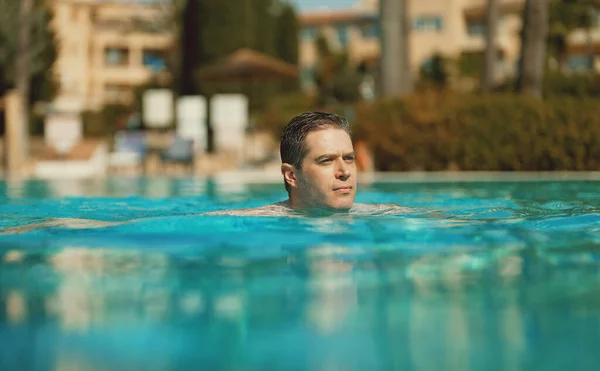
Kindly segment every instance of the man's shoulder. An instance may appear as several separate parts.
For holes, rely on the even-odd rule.
[[[232,216],[287,216],[291,215],[292,209],[288,206],[286,201],[276,203],[254,208],[250,208],[227,210],[222,210],[211,212],[204,213],[203,215],[209,215]]]
[[[201,215],[226,216],[296,216],[300,215],[291,208],[288,201],[284,201],[255,208],[250,208],[227,210],[222,210],[205,213]],[[409,213],[407,212],[414,211],[410,208],[401,206],[394,204],[355,204],[350,211],[350,215],[361,216],[391,215]]]
[[[384,204],[355,204],[352,210],[355,214],[376,215],[387,215],[402,214],[407,213],[413,211],[411,208],[390,203]]]

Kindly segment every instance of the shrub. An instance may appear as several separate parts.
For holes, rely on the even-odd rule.
[[[440,89],[441,88],[446,88],[449,78],[448,64],[451,62],[445,58],[440,54],[434,54],[431,58],[422,65],[419,72],[419,85],[430,86]]]
[[[132,110],[127,105],[115,104],[110,104],[105,106],[99,111],[85,111],[82,116],[84,137],[112,137],[119,129],[123,129]]]
[[[593,73],[563,74],[563,73],[554,72],[546,74],[544,81],[543,93],[545,97],[551,97],[561,95],[566,95],[576,97],[600,97],[600,75]]]
[[[457,169],[466,170],[513,171],[522,170],[597,170],[600,166],[600,105],[594,99],[551,98],[544,102],[513,95],[483,96],[438,94],[414,97],[403,100],[392,100],[360,105],[356,111],[355,138],[367,141],[373,150],[377,169],[384,171],[435,170]]]
[[[314,100],[311,96],[298,92],[274,97],[269,101],[265,108],[257,117],[255,126],[257,130],[267,132],[278,138],[281,134],[285,125],[294,117],[302,113],[313,109],[314,105]]]

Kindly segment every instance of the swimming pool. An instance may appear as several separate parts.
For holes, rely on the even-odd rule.
[[[414,208],[404,215],[310,218],[201,216],[202,211],[258,206],[285,198],[281,182],[247,182],[234,176],[223,179],[112,179],[101,181],[32,181],[14,184],[0,181],[0,230],[4,231],[57,219],[70,221],[0,236],[0,370],[195,370],[199,369],[272,370],[596,370],[600,361],[600,181],[594,177],[520,178],[501,174],[494,177],[383,177],[359,188],[357,202],[394,203]],[[122,223],[100,227],[71,222],[83,219]]]

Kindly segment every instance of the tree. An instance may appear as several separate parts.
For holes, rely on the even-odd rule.
[[[240,48],[250,48],[285,60],[291,63],[297,62],[297,51],[298,47],[296,14],[290,4],[281,0],[188,0],[185,8],[181,15],[180,42],[181,48],[179,52],[182,57],[182,68],[180,74],[189,79],[193,70],[216,63]],[[211,88],[208,84],[200,88],[196,93],[204,93]],[[185,56],[190,56],[191,60],[184,62]]]
[[[316,105],[320,108],[325,108],[340,102],[353,102],[357,101],[361,98],[360,91],[360,85],[362,77],[361,66],[353,66],[346,50],[333,50],[330,45],[328,39],[321,33],[316,40],[317,50],[317,69],[315,80],[318,92]]]
[[[447,62],[443,56],[439,53],[435,53],[427,62],[422,65],[420,72],[420,76],[422,81],[428,86],[432,86],[438,89],[444,89],[447,85],[449,78],[449,74],[447,66]]]
[[[275,42],[277,55],[283,60],[289,63],[296,65],[298,62],[298,28],[299,30],[297,15],[292,5],[285,3],[282,8],[277,19],[276,36]]]
[[[495,67],[497,55],[496,38],[498,18],[498,0],[488,0],[487,14],[486,19],[486,46],[484,62],[484,67],[481,87],[483,92],[486,93],[490,92],[493,87],[495,74]]]
[[[45,2],[40,0],[33,3],[33,10],[27,18],[29,25],[29,46],[24,54],[27,58],[23,59],[29,67],[30,82],[28,90],[29,102],[33,103],[38,100],[50,100],[55,93],[51,73],[52,68],[57,56],[57,45],[55,35],[50,25],[52,18],[52,12],[44,4]],[[19,27],[19,22],[20,7],[23,3],[11,0],[0,0],[0,96],[8,90],[16,87],[16,70],[18,66],[19,34],[15,32]]]
[[[188,0],[180,13],[181,25],[179,29],[179,49],[177,53],[180,67],[175,73],[180,82],[177,86],[179,94],[190,95],[201,94],[209,98],[214,94],[223,92],[232,93],[251,93],[252,100],[250,104],[251,110],[263,105],[267,97],[278,92],[277,86],[269,85],[255,91],[252,86],[237,84],[198,83],[193,76],[199,68],[214,64],[241,48],[250,48],[297,64],[298,34],[296,15],[289,3],[279,0]],[[213,151],[212,130],[209,123],[207,131],[209,153]]]
[[[380,0],[380,14],[382,35],[381,36],[382,53],[381,58],[381,92],[383,96],[407,95],[412,91],[412,87],[409,52],[409,41],[410,25],[408,7],[408,0]]]
[[[317,62],[315,78],[315,83],[318,89],[317,102],[317,106],[324,107],[331,103],[333,91],[333,82],[335,74],[335,56],[330,47],[327,39],[323,34],[319,34],[316,40],[317,58]]]
[[[179,95],[195,95],[200,91],[195,78],[189,78],[194,76],[194,71],[201,62],[202,39],[200,24],[197,19],[201,9],[200,0],[187,0],[186,4],[181,13],[181,25],[178,38],[180,59],[178,57],[179,71],[179,76],[177,76]]]
[[[519,74],[517,81],[517,91],[525,95],[530,95],[541,99],[543,78],[546,63],[546,42],[548,33],[549,7],[548,0],[527,0],[523,12],[522,48],[521,52]]]
[[[28,148],[28,142],[27,137],[30,131],[42,130],[38,120],[30,120],[30,112],[32,104],[41,100],[50,101],[56,92],[52,71],[52,67],[57,57],[57,46],[54,33],[50,25],[53,15],[51,11],[46,5],[46,1],[40,0],[15,1],[11,0],[0,0],[0,97],[12,89],[16,89],[23,98],[19,108],[21,120],[23,158],[27,158]]]
[[[283,5],[277,19],[277,23],[275,35],[275,47],[277,56],[286,62],[294,65],[298,65],[298,47],[299,41],[298,39],[299,27],[296,13],[294,9],[291,5],[287,3]],[[299,90],[299,81],[290,81],[282,84],[282,90],[287,92]]]

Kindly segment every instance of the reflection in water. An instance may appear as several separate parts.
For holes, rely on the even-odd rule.
[[[0,239],[0,370],[187,370],[194,369],[377,370],[595,370],[600,361],[600,286],[597,184],[527,186],[515,184],[475,186],[387,186],[374,183],[361,202],[389,202],[442,211],[404,216],[329,218],[238,218],[197,216],[203,211],[224,207],[232,200],[251,199],[261,204],[278,200],[281,193],[251,185],[227,188],[225,180],[132,179],[80,185],[85,189],[73,192],[113,197],[48,199],[56,192],[46,183],[29,182],[5,189],[0,222],[2,230],[46,222],[49,217],[78,221],[78,229],[55,224]],[[91,228],[86,219],[109,223],[111,227]]]
[[[352,274],[352,264],[347,261],[341,260],[337,258],[352,254],[349,250],[341,246],[322,245],[309,250],[308,259],[309,271],[311,275],[309,282],[309,290],[310,299],[307,308],[308,321],[322,334],[330,334],[344,327],[349,312],[353,310],[357,303],[356,282]]]
[[[22,293],[18,291],[9,291],[6,298],[6,313],[8,321],[13,325],[18,325],[23,322],[27,315],[27,310],[24,297]]]
[[[7,179],[6,186],[6,193],[9,198],[20,198],[24,196],[25,195],[24,180],[17,178],[8,177]]]
[[[557,369],[561,357],[549,337],[568,334],[560,323],[570,317],[569,332],[580,335],[568,338],[570,345],[590,349],[597,344],[600,323],[598,299],[589,300],[599,292],[597,280],[579,292],[540,292],[551,289],[538,279],[525,277],[527,260],[518,250],[477,271],[473,270],[469,255],[426,257],[407,262],[406,269],[378,263],[376,254],[370,259],[361,258],[362,252],[339,245],[323,244],[266,264],[260,261],[243,261],[223,266],[223,262],[240,259],[223,252],[218,256],[171,257],[165,253],[79,247],[64,248],[42,256],[21,254],[21,259],[4,258],[0,275],[6,317],[2,320],[3,354],[15,352],[24,357],[31,352],[36,363],[52,362],[55,370],[122,369],[181,370],[209,365],[213,368],[260,368],[270,365],[276,368],[294,365],[293,369],[371,369],[468,370],[472,369],[525,370],[542,355],[558,362],[544,362],[548,369]],[[572,268],[552,272],[551,281],[582,279]],[[439,275],[414,275],[414,265],[438,266]],[[598,359],[591,353],[580,361],[585,365]],[[35,348],[19,347],[15,344],[36,344]],[[19,340],[11,345],[6,336]],[[597,328],[586,332],[580,326]],[[574,300],[561,300],[566,294]],[[19,369],[9,363],[7,369]]]

